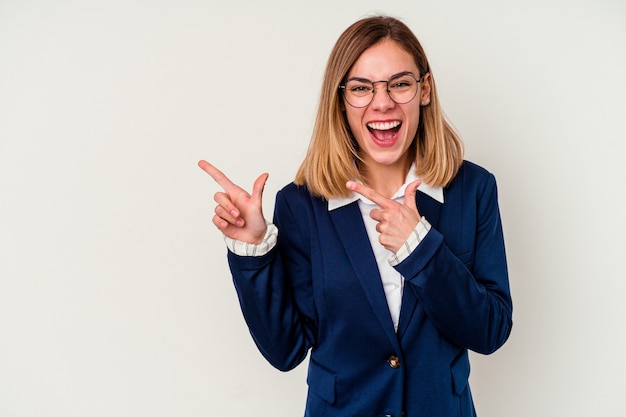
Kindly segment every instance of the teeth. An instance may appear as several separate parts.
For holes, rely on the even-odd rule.
[[[376,130],[389,130],[397,127],[402,123],[399,121],[392,121],[390,122],[377,122],[369,123],[367,124],[368,128],[370,128]]]

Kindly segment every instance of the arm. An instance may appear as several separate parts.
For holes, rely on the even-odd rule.
[[[274,367],[285,371],[294,367],[305,358],[313,339],[312,321],[300,313],[293,294],[300,294],[300,299],[308,305],[307,311],[312,311],[310,264],[308,253],[303,247],[303,241],[297,233],[297,225],[284,199],[277,198],[275,224],[284,231],[280,233],[288,243],[281,243],[279,237],[274,247],[273,225],[268,228],[262,212],[262,194],[267,174],[257,177],[251,195],[230,181],[222,172],[206,161],[200,161],[199,166],[213,178],[224,190],[215,194],[216,207],[213,223],[225,236],[229,246],[228,260],[244,317],[255,342],[261,352]],[[239,253],[262,256],[242,256],[235,254],[235,250]],[[296,278],[301,281],[295,286]]]
[[[255,342],[263,356],[276,368],[285,371],[292,369],[304,360],[310,347],[315,343],[316,328],[311,279],[311,264],[305,230],[293,214],[283,196],[279,193],[276,200],[274,222],[280,231],[277,244],[268,254],[258,257],[241,257],[229,251],[228,258],[230,267],[244,317]]]
[[[396,267],[416,291],[421,305],[430,319],[444,336],[454,343],[480,353],[491,353],[498,349],[508,338],[512,325],[512,303],[510,294],[502,228],[498,205],[495,179],[490,175],[476,195],[476,219],[463,219],[464,222],[471,222],[475,235],[473,262],[468,262],[469,268],[445,244],[443,235],[433,228],[412,254]]]

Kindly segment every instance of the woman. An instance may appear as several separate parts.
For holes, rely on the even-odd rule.
[[[216,194],[215,225],[226,237],[229,263],[245,320],[261,353],[276,368],[289,371],[303,361],[310,350],[306,416],[410,416],[475,416],[468,380],[469,372],[468,349],[488,355],[506,342],[512,327],[512,307],[494,175],[464,160],[462,143],[441,113],[433,76],[421,45],[410,30],[401,22],[391,17],[369,17],[352,24],[338,39],[327,65],[311,146],[294,180],[277,194],[273,224],[268,224],[262,214],[262,192],[268,174],[259,176],[250,195],[205,160],[199,163],[225,190]]]

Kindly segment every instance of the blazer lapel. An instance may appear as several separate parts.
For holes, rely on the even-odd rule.
[[[330,211],[330,215],[347,255],[382,328],[394,346],[399,348],[398,340],[394,331],[393,324],[385,296],[380,275],[358,204],[355,202]]]
[[[442,204],[428,195],[418,190],[416,197],[417,207],[420,215],[425,217],[431,225],[435,229],[438,225]],[[413,316],[418,300],[412,289],[405,286],[403,294],[400,316],[398,330],[398,337],[402,336],[406,330],[410,321]]]

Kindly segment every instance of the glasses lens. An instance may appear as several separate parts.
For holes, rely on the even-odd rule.
[[[391,99],[398,104],[404,104],[409,102],[416,96],[418,83],[416,79],[410,75],[404,75],[392,79],[388,81],[388,88]]]
[[[364,107],[368,105],[371,101],[373,97],[373,90],[374,86],[371,82],[359,80],[349,80],[345,85],[345,97],[349,104],[355,107]]]

